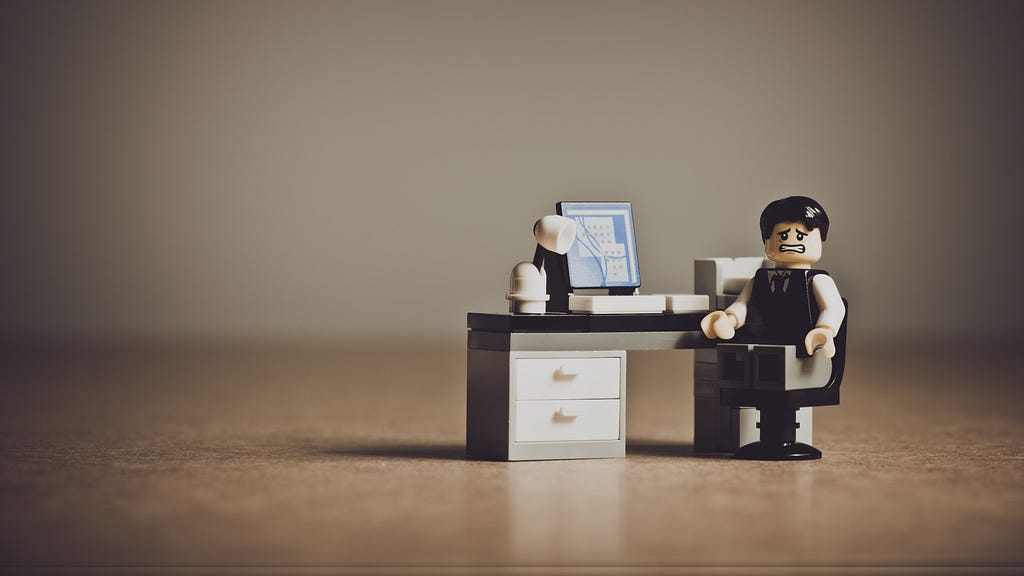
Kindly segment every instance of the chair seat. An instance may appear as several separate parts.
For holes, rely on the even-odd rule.
[[[839,386],[823,387],[788,391],[780,390],[767,390],[732,388],[720,388],[720,404],[724,406],[742,406],[762,408],[793,408],[838,405],[840,401]]]

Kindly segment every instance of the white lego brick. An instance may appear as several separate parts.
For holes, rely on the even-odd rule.
[[[470,348],[468,352],[467,379],[467,453],[472,457],[503,460],[537,460],[623,457],[625,453],[625,397],[626,355],[624,350],[598,349],[594,350],[496,351]],[[617,371],[617,376],[607,375],[605,379],[619,383],[618,399],[601,399],[515,400],[522,394],[531,395],[535,393],[519,391],[520,385],[531,386],[516,369],[520,361],[538,359],[559,362],[558,366],[566,365],[563,374],[572,383],[573,361],[583,360],[586,368],[595,368],[587,360],[619,359],[615,367],[607,372]],[[539,417],[533,414],[543,402],[564,403]],[[613,403],[611,405],[585,404],[577,410],[577,402]],[[518,417],[523,407],[525,421],[519,423]],[[517,441],[516,438],[539,439],[535,441]]]
[[[773,390],[792,390],[824,387],[830,379],[832,367],[831,360],[826,358],[819,352],[810,357],[800,358],[796,357],[796,347],[792,345],[782,346],[774,346],[758,345],[753,348],[752,355],[756,374],[751,379],[751,384],[754,388]]]
[[[569,310],[577,313],[600,314],[653,313],[661,313],[665,311],[666,301],[664,295],[581,295],[571,294],[569,298]]]
[[[530,352],[537,351],[596,351],[621,349],[638,350],[657,350],[690,349],[705,345],[707,341],[703,333],[696,331],[670,331],[666,332],[592,332],[588,333],[572,332],[555,333],[519,332],[496,338],[482,338],[476,340],[478,348],[486,349]],[[471,332],[470,339],[474,342],[474,336]]]
[[[694,293],[708,295],[711,300],[710,304],[714,303],[715,296],[721,292],[720,288],[724,269],[731,266],[731,259],[727,258],[703,258],[694,260]]]
[[[709,296],[709,304],[717,309],[723,309],[733,302],[730,301],[723,302],[719,297],[725,294],[738,294],[745,285],[747,280],[753,276],[759,268],[775,266],[772,262],[763,257],[741,257],[737,258],[708,258],[694,259],[694,292],[698,294],[705,294]],[[725,285],[728,280],[729,290]]]
[[[518,358],[513,360],[512,372],[517,400],[568,399],[616,399],[620,397],[621,381],[621,359],[617,357],[567,357],[565,358]]]
[[[760,431],[757,427],[760,411],[755,408],[747,407],[741,407],[739,410],[739,437],[738,448],[743,446],[760,440]]]
[[[513,461],[536,460],[559,460],[593,458],[625,458],[625,441],[620,437],[619,439],[607,440],[577,441],[514,442],[510,443],[506,460]]]
[[[620,438],[620,400],[530,400],[515,402],[515,425],[514,438],[516,442],[581,441],[600,440],[614,440]]]
[[[813,445],[813,410],[810,406],[798,409],[796,419],[799,426],[797,430],[796,438],[798,442],[802,442],[809,445]]]
[[[676,313],[701,312],[705,312],[709,311],[710,300],[708,295],[702,294],[670,294],[666,295],[662,295],[665,299],[665,311]]]

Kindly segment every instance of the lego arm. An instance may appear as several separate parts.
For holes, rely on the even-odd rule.
[[[811,283],[812,291],[820,309],[815,328],[808,332],[805,338],[805,346],[808,354],[813,354],[816,349],[821,348],[826,358],[832,358],[836,352],[834,338],[842,324],[846,311],[840,294],[833,279],[825,273],[815,276]]]
[[[714,311],[704,317],[701,322],[701,328],[708,339],[719,338],[728,340],[733,338],[736,330],[744,325],[747,313],[747,307],[752,289],[753,277],[747,283],[733,304],[723,311]]]

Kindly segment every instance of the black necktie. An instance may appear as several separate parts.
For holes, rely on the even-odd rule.
[[[778,295],[784,293],[785,282],[788,278],[788,274],[782,272],[778,272],[773,275],[771,282],[771,289],[772,293]]]

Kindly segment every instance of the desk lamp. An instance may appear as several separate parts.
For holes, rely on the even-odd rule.
[[[548,253],[554,253],[560,255],[566,254],[574,242],[576,234],[576,223],[568,218],[556,215],[549,215],[541,218],[534,224],[534,234],[537,244],[533,262],[520,262],[513,269],[510,280],[510,290],[506,297],[510,302],[510,312],[524,314],[542,314],[546,312],[546,303],[550,297],[547,293],[547,279],[544,263]]]

